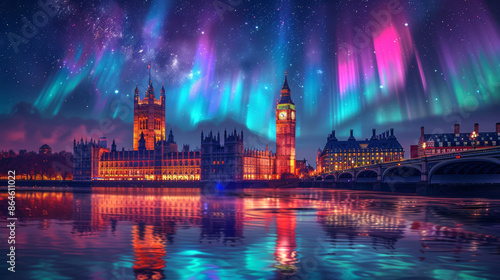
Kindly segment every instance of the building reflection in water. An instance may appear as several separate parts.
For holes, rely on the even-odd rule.
[[[276,250],[275,255],[276,259],[279,264],[275,266],[280,270],[280,274],[290,275],[296,273],[297,267],[294,265],[297,263],[296,240],[295,232],[296,228],[296,214],[294,210],[285,210],[287,211],[276,213],[276,230],[277,234],[276,245]]]
[[[206,243],[208,244],[219,243],[224,245],[235,246],[243,244],[243,238],[244,210],[242,200],[234,197],[209,197],[203,196],[202,199],[201,222],[200,243]]]
[[[92,195],[92,205],[93,219],[99,226],[120,221],[126,221],[133,222],[132,231],[132,243],[134,254],[134,261],[133,268],[136,279],[165,279],[164,270],[166,266],[167,247],[169,243],[173,243],[178,224],[187,227],[201,224],[202,219],[200,193],[198,189],[155,189],[147,190],[125,189],[100,189]]]
[[[164,258],[166,256],[165,241],[160,234],[155,233],[154,226],[143,224],[145,223],[139,223],[138,225],[134,225],[132,234],[133,236],[133,242],[132,242],[135,255],[135,261],[133,267],[134,272],[137,279],[165,279],[165,275],[162,273],[166,265]]]
[[[390,214],[377,213],[369,210],[370,202],[351,195],[343,196],[336,195],[328,199],[321,200],[321,204],[317,205],[318,209],[316,219],[322,226],[330,242],[335,243],[337,239],[343,239],[345,236],[349,242],[350,247],[355,243],[355,239],[359,237],[371,237],[373,246],[381,245],[390,249],[394,249],[396,243],[399,239],[403,238],[406,227],[406,221],[399,217],[397,209],[392,209],[392,205],[387,205],[387,210]]]
[[[275,222],[276,234],[274,256],[276,262],[274,266],[277,270],[278,275],[291,275],[296,274],[298,268],[297,265],[296,223],[297,215],[295,209],[299,207],[308,207],[312,201],[306,200],[299,201],[292,199],[281,197],[276,190],[268,189],[266,190],[250,190],[246,191],[247,198],[243,199],[245,216],[253,217],[253,219],[265,221],[265,227],[268,232]],[[261,197],[260,192],[264,192],[270,197]]]
[[[218,246],[249,246],[244,235],[249,224],[257,225],[256,230],[276,231],[273,257],[275,261],[273,266],[278,276],[298,274],[301,267],[296,234],[300,208],[315,212],[314,219],[323,231],[309,234],[317,236],[326,236],[329,246],[335,249],[338,241],[347,242],[352,246],[358,243],[360,239],[371,238],[373,248],[380,246],[391,250],[396,248],[398,241],[408,235],[416,236],[421,250],[437,251],[450,250],[456,254],[480,250],[480,246],[499,244],[498,236],[464,230],[458,226],[439,226],[431,221],[440,219],[450,224],[458,224],[469,219],[496,219],[498,216],[491,216],[488,202],[478,202],[473,205],[456,204],[456,209],[437,206],[422,198],[417,201],[401,198],[383,200],[370,197],[360,197],[344,192],[318,191],[283,195],[280,191],[265,190],[266,195],[260,195],[262,191],[245,191],[244,196],[203,196],[198,189],[94,189],[91,193],[65,192],[19,192],[16,196],[20,221],[38,221],[39,230],[51,230],[51,220],[72,220],[72,236],[99,240],[99,234],[110,229],[113,235],[117,234],[117,223],[130,223],[130,245],[133,250],[133,261],[131,268],[136,279],[166,279],[165,271],[168,266],[168,249],[175,241],[178,229],[199,228],[199,239],[198,246],[210,246],[217,258]],[[7,198],[3,194],[0,198],[0,207],[7,207]],[[462,208],[472,208],[466,212]]]

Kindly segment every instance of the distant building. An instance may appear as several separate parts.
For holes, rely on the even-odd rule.
[[[460,133],[460,124],[454,124],[454,133],[445,133],[425,134],[424,127],[421,127],[421,134],[418,145],[415,149],[417,149],[417,153],[412,153],[412,158],[439,154],[443,154],[459,152],[475,149],[487,148],[500,146],[500,123],[496,123],[496,131],[492,132],[479,132],[479,123],[476,123],[472,132]]]
[[[39,154],[42,155],[48,155],[52,154],[52,150],[50,146],[46,144],[42,145],[39,149]]]
[[[2,150],[0,153],[0,158],[4,158],[15,157],[17,154],[12,150],[6,151]]]
[[[300,178],[307,177],[309,177],[314,172],[314,168],[307,164],[307,160],[305,159],[301,160],[296,160],[296,165],[295,163],[296,169],[295,175]]]
[[[335,130],[328,136],[326,145],[323,150],[320,149],[317,154],[317,172],[322,173],[327,173],[339,170],[344,170],[356,167],[400,160],[404,158],[404,150],[394,134],[394,129],[377,136],[374,128],[372,138],[361,141],[356,140],[353,135],[353,131],[351,128],[350,135],[347,141],[339,141],[335,136]]]
[[[205,138],[202,131],[201,138],[202,138],[201,149],[201,180],[208,181],[229,181],[252,180],[263,180],[276,179],[275,171],[276,161],[276,155],[269,151],[266,146],[266,151],[249,149],[244,149],[244,138],[242,131],[240,135],[235,131],[228,135],[226,131],[224,133],[224,145],[221,145],[220,136],[219,132],[216,137],[211,131]]]
[[[74,140],[74,150],[73,173],[73,181],[90,181],[98,177],[99,173],[99,166],[100,144],[92,139],[88,142],[87,140],[82,139],[79,141]]]

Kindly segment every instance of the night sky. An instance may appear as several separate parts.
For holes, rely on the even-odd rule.
[[[148,76],[147,65],[151,61],[154,86],[158,97],[163,83],[166,90],[166,129],[173,129],[178,144],[190,144],[192,148],[200,146],[200,130],[244,129],[247,133],[245,147],[265,148],[267,143],[275,151],[275,107],[286,69],[293,99],[297,107],[297,158],[308,158],[313,166],[317,149],[325,145],[327,134],[336,129],[338,138],[347,138],[351,128],[358,139],[370,138],[372,127],[381,133],[393,127],[409,158],[409,145],[416,143],[423,125],[427,132],[452,131],[453,123],[460,123],[463,131],[472,131],[474,122],[480,123],[480,131],[494,131],[495,123],[500,121],[500,2],[475,0],[423,0],[401,1],[394,0],[310,1],[229,0],[179,1],[89,1],[57,0],[57,7],[42,8],[36,1],[3,1],[0,5],[1,24],[0,49],[0,127],[2,131],[0,150],[28,148],[33,151],[46,142],[54,149],[72,151],[73,138],[106,136],[117,140],[118,147],[132,148],[133,91],[137,82],[143,98],[147,87]]]

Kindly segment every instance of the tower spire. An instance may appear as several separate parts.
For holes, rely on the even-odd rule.
[[[285,78],[284,83],[282,89],[283,90],[288,90],[288,91],[290,90],[288,85],[287,78],[287,72],[285,69]]]
[[[151,62],[149,62],[148,67],[149,75],[149,79],[148,84],[150,85],[152,84],[151,73]]]
[[[281,88],[281,93],[280,98],[278,102],[278,104],[294,104],[291,98],[291,92],[288,84],[287,77],[287,72],[285,69],[285,77],[282,89]]]

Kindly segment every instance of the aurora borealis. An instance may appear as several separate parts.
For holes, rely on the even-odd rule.
[[[147,86],[147,63],[152,61],[153,83],[158,94],[163,83],[166,89],[167,107],[166,115],[167,129],[171,126],[178,128],[175,136],[195,147],[201,129],[223,130],[227,126],[240,126],[265,140],[249,144],[259,147],[275,140],[274,110],[286,69],[293,99],[297,107],[297,158],[307,157],[313,164],[316,148],[324,146],[327,133],[336,128],[339,137],[347,136],[350,128],[355,129],[355,137],[368,137],[372,127],[382,131],[394,127],[408,155],[410,146],[419,135],[419,126],[424,125],[430,129],[450,130],[454,123],[460,123],[467,127],[478,121],[484,129],[493,130],[494,123],[500,121],[500,4],[496,1],[468,0],[426,0],[284,1],[225,0],[215,1],[87,1],[59,0],[52,16],[34,37],[18,43],[18,51],[11,45],[12,33],[22,36],[23,16],[33,22],[33,15],[42,10],[37,1],[25,1],[21,4],[6,2],[1,4],[2,35],[0,40],[2,129],[16,138],[6,136],[2,142],[2,149],[40,146],[39,139],[28,139],[13,119],[18,104],[28,102],[37,113],[38,121],[58,123],[57,132],[67,138],[76,137],[75,127],[85,126],[85,132],[93,129],[89,122],[108,118],[124,127],[133,121],[128,107],[137,82],[143,97]],[[53,139],[54,150],[66,148],[50,132],[44,131],[45,139]],[[119,133],[128,135],[119,145],[131,146],[131,125],[129,131]]]

